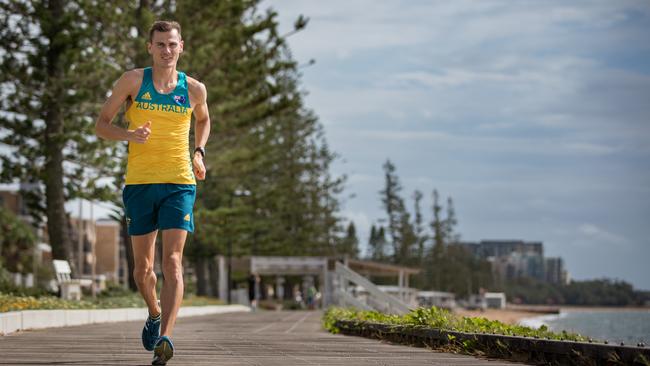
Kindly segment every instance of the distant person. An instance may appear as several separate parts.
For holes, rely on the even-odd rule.
[[[311,310],[315,309],[315,304],[316,300],[317,290],[314,285],[310,285],[308,289],[307,290],[307,306],[309,310]]]
[[[260,297],[260,277],[256,273],[252,273],[248,279],[248,290],[250,305],[253,311],[256,311],[258,306],[258,300]]]
[[[293,296],[294,300],[300,307],[304,309],[305,307],[304,301],[303,298],[302,293],[298,284],[295,284],[293,288]]]
[[[179,23],[167,21],[155,21],[150,29],[147,47],[153,66],[126,71],[116,83],[110,96],[104,105],[96,124],[96,134],[101,138],[129,142],[127,169],[123,194],[128,232],[131,237],[135,266],[133,274],[139,290],[147,305],[149,313],[142,332],[142,342],[145,349],[154,352],[152,365],[164,365],[173,357],[174,349],[171,337],[184,291],[182,257],[187,234],[194,231],[193,213],[196,191],[196,179],[205,180],[206,170],[203,160],[210,127],[206,89],[203,84],[175,68],[184,47]],[[162,230],[162,257],[163,284],[158,305],[156,289],[157,279],[153,269],[156,235]],[[128,131],[111,124],[118,110],[126,103],[126,118],[129,122]],[[195,137],[193,154],[189,150],[189,134],[192,115],[195,119]]]

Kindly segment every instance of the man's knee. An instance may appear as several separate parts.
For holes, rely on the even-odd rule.
[[[183,273],[182,261],[180,253],[174,253],[167,256],[163,259],[163,266],[164,280],[172,282],[182,282],[183,278],[182,271]]]
[[[155,278],[155,274],[152,267],[148,266],[140,266],[142,267],[138,267],[134,268],[133,273],[134,279],[138,284],[145,283],[146,283],[147,279],[151,277]]]

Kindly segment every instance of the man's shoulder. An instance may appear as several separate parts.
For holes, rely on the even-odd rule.
[[[200,88],[204,89],[205,87],[205,85],[203,83],[196,79],[192,77],[188,76],[186,76],[188,88]]]
[[[125,71],[122,76],[122,79],[129,82],[138,82],[138,83],[142,80],[144,73],[144,69],[142,68],[135,68],[137,69],[133,69]]]
[[[203,83],[196,79],[189,76],[186,77],[187,81],[187,85],[189,93],[196,96],[204,96],[207,94],[205,85]]]

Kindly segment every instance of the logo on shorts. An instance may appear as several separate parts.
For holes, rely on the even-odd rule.
[[[126,217],[126,222],[127,226],[130,226],[131,222],[131,219],[128,217]]]
[[[145,100],[150,100],[152,99],[150,94],[149,92],[145,92],[142,96],[141,98]]]
[[[191,214],[186,214],[184,218],[185,221],[189,221],[191,220],[190,215]]]

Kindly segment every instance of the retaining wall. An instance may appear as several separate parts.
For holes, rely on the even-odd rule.
[[[0,336],[23,330],[71,326],[100,323],[128,321],[144,321],[148,313],[147,308],[121,308],[117,309],[85,309],[63,310],[29,310],[0,313]],[[249,307],[241,305],[216,305],[210,306],[181,307],[177,317],[185,317],[235,312],[245,312],[250,311]]]

